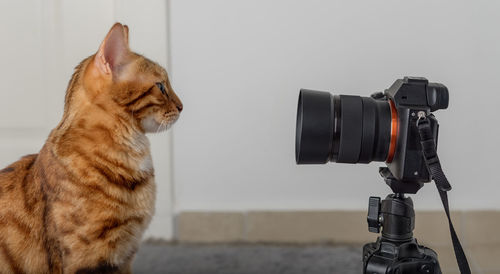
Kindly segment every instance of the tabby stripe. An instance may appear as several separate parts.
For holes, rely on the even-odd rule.
[[[78,127],[84,129],[86,125],[87,121],[84,119],[82,119],[78,121],[77,126]]]
[[[139,216],[134,216],[124,220],[120,220],[115,218],[105,220],[105,225],[100,229],[100,233],[98,234],[97,239],[101,239],[105,238],[108,233],[122,226],[129,224],[131,222],[143,223],[144,218]]]
[[[71,212],[70,217],[71,222],[77,226],[82,226],[84,223],[78,215],[74,213],[72,213]]]
[[[28,199],[28,195],[27,190],[28,179],[27,179],[30,174],[28,173],[26,173],[21,183],[21,189],[24,197],[23,202],[24,200],[24,206],[27,211],[30,212],[33,210],[34,203],[27,200],[31,200],[32,199]]]
[[[119,270],[117,266],[112,265],[106,262],[100,262],[97,266],[93,267],[86,267],[78,269],[75,273],[76,274],[98,274],[96,273],[102,274],[115,273]]]
[[[26,169],[27,171],[21,183],[21,189],[24,196],[24,200],[23,198],[25,208],[28,212],[32,212],[34,206],[37,202],[36,196],[32,194],[33,195],[29,195],[27,186],[29,181],[33,182],[33,177],[30,171],[36,159],[36,157],[34,157],[31,162],[27,165]]]
[[[82,183],[78,180],[72,176],[72,179],[68,180],[70,183],[76,186],[81,189],[84,188],[88,191],[87,192],[82,194],[88,194],[86,195],[90,196],[96,193],[96,192],[101,194],[102,195],[108,200],[115,202],[121,205],[126,205],[128,204],[124,201],[118,198],[113,196],[107,192],[100,186],[96,184],[90,184]],[[81,195],[83,196],[81,197],[87,197],[85,196]]]
[[[105,112],[108,112],[107,107],[104,105],[100,103],[97,103],[96,106]]]
[[[100,186],[96,184],[89,184],[83,183],[71,173],[68,173],[70,177],[70,178],[69,182],[79,187],[84,188],[85,188],[91,192],[98,192],[108,199],[116,202],[120,204],[126,204],[124,201],[111,195],[107,192]],[[78,147],[74,147],[73,151],[77,153],[85,160],[89,163],[93,162],[88,155],[79,148]]]
[[[150,102],[152,103],[149,103],[143,106],[135,111],[133,111],[137,114],[139,114],[148,109],[154,106],[159,106],[162,104],[156,103]]]
[[[84,235],[78,234],[77,237],[78,235],[78,239],[87,245],[91,244],[90,243],[90,240],[86,237]]]
[[[128,127],[130,123],[130,119],[129,121],[128,117],[123,116],[121,113],[114,113],[113,117],[114,117],[115,121],[116,120],[123,126],[125,130],[128,130]]]
[[[148,178],[143,178],[143,177],[136,179],[134,178],[130,179],[126,179],[122,177],[122,180],[120,181],[111,181],[109,182],[119,187],[124,188],[127,190],[134,191],[136,187],[142,185],[146,182],[147,182]]]
[[[20,220],[19,217],[16,216],[10,212],[3,216],[1,223],[5,225],[14,224],[15,226],[18,230],[19,231],[25,234],[30,234],[31,230],[29,226]]]
[[[80,136],[81,137],[88,140],[93,143],[97,143],[96,139],[92,135],[84,133],[81,133]]]
[[[94,163],[90,165],[92,167],[99,172],[102,176],[106,178],[108,182],[119,187],[125,188],[128,190],[133,190],[137,187],[136,186],[141,184],[145,182],[147,178],[141,178],[137,180],[133,178],[129,179],[126,178],[122,175],[115,175],[115,173],[109,168],[104,165],[94,162]]]
[[[106,155],[99,151],[95,151],[94,155],[113,166],[123,169],[127,174],[131,174],[135,171],[133,169],[116,160],[112,159]]]
[[[113,135],[109,128],[108,129],[105,125],[101,124],[98,124],[93,127],[96,129],[102,131],[104,131],[106,136],[109,138],[107,139],[114,140]]]
[[[1,250],[10,266],[14,274],[15,273],[23,273],[23,271],[11,252],[9,250],[5,242],[1,242],[0,245]]]
[[[93,162],[95,163],[91,163],[90,166],[100,173],[103,177],[105,177],[107,181],[108,181],[115,184],[119,184],[120,183],[115,183],[116,178],[113,172],[108,168],[103,165]]]
[[[60,227],[62,228],[57,231],[62,235],[73,234],[73,233],[75,229],[73,228]]]
[[[47,257],[47,265],[50,273],[56,273],[56,270],[61,268],[61,264],[62,256],[58,247],[58,243],[53,239],[48,237],[48,230],[50,213],[50,205],[48,202],[47,188],[48,184],[46,184],[47,180],[43,163],[40,168],[40,173],[42,192],[42,199],[44,204],[43,209],[42,217],[43,239],[43,244],[46,251]]]
[[[128,204],[124,201],[111,195],[104,190],[101,186],[94,184],[79,183],[79,181],[75,180],[69,180],[69,182],[81,188],[84,188],[88,190],[88,191],[87,195],[91,195],[97,192],[104,196],[107,199],[115,202],[122,205]]]
[[[69,256],[71,253],[71,251],[69,247],[65,246],[64,245],[63,250],[64,254],[67,256]]]
[[[115,142],[115,138],[114,134],[111,129],[102,124],[98,124],[93,126],[93,129],[95,129],[105,134],[105,141],[107,141],[107,144],[111,146],[113,149],[118,150],[122,150],[123,148]],[[123,119],[125,118],[119,115],[115,115],[115,118],[119,120],[125,127],[129,125],[129,121]],[[87,134],[82,134],[82,138],[83,137],[94,143],[96,143],[96,142],[93,137]]]
[[[59,205],[63,206],[67,208],[75,206],[74,205],[72,201],[65,199],[61,199],[61,197],[56,196],[55,198],[54,196],[53,202],[56,203],[61,204]],[[64,190],[60,192],[72,193],[71,192],[70,190]]]
[[[146,91],[135,98],[124,105],[126,105],[128,107],[134,104],[140,100],[148,95],[149,95],[152,90],[154,86],[153,86]]]
[[[0,169],[0,173],[8,173],[14,171],[14,168],[12,167],[8,167],[6,168],[5,168],[1,170]]]
[[[125,188],[132,191],[135,190],[136,187],[142,185],[148,181],[150,175],[146,176],[140,176],[142,177],[135,179],[137,178],[126,179],[122,177],[123,181],[117,181],[119,182],[113,181],[111,181],[109,182],[117,186]]]
[[[115,116],[114,116],[120,123],[120,124],[125,131],[129,134],[131,134],[135,132],[135,129],[131,127],[131,120],[130,116],[123,116],[125,115],[118,113],[120,114],[115,114]]]
[[[87,161],[89,166],[95,170],[110,183],[117,186],[126,188],[128,190],[134,190],[136,186],[142,184],[148,178],[141,178],[137,180],[132,177],[131,179],[128,179],[123,176],[118,174],[118,176],[108,167],[104,165],[92,160],[81,148],[76,147],[72,150],[74,151]]]
[[[114,141],[113,136],[108,128],[107,128],[103,125],[97,125],[93,128],[105,133],[106,138],[105,140],[108,145],[109,145],[114,149],[119,150],[123,149],[115,142]],[[84,131],[79,133],[79,136],[85,139],[94,144],[99,143],[93,135],[91,134],[86,133],[86,131]]]
[[[74,147],[73,150],[81,156],[86,161],[88,165],[96,170],[104,177],[109,181],[111,181],[115,179],[115,177],[112,171],[108,168],[98,163],[97,163],[90,158],[88,154],[78,147]]]
[[[49,209],[47,193],[46,192],[44,185],[42,183],[42,199],[43,203],[42,222],[42,226],[43,232],[42,234],[44,239],[43,244],[44,242],[44,247],[47,252],[47,264],[49,268],[49,271],[52,271],[53,266],[52,261],[52,254],[50,253],[51,249],[49,244],[48,235],[47,237],[48,213]],[[45,177],[45,173],[42,166],[41,171],[41,178]]]

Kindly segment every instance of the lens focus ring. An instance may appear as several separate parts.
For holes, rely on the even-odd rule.
[[[363,104],[360,96],[340,95],[341,111],[342,118],[341,125],[339,152],[337,162],[348,163],[356,163],[358,162],[361,149],[362,129],[363,121]]]

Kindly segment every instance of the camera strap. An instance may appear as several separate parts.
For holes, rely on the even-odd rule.
[[[447,191],[451,190],[451,186],[446,177],[442,169],[436,150],[436,143],[433,137],[430,122],[423,112],[419,112],[419,117],[417,121],[417,125],[421,141],[422,149],[426,165],[435,183],[437,188],[448,219],[449,227],[455,254],[460,271],[463,274],[470,274],[471,272],[467,259],[451,220],[448,200]]]

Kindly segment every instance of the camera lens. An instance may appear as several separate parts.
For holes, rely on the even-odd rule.
[[[395,137],[397,121],[394,108],[389,100],[347,95],[334,96],[327,92],[308,90],[302,89],[299,95],[296,135],[296,160],[298,164],[318,164],[330,161],[342,163],[368,163],[372,161],[390,161],[395,149]]]

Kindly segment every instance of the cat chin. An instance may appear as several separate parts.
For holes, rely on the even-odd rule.
[[[158,122],[156,120],[153,116],[148,116],[141,121],[141,124],[144,131],[148,133],[156,133],[164,131],[170,128],[172,124],[171,122],[161,124]]]

